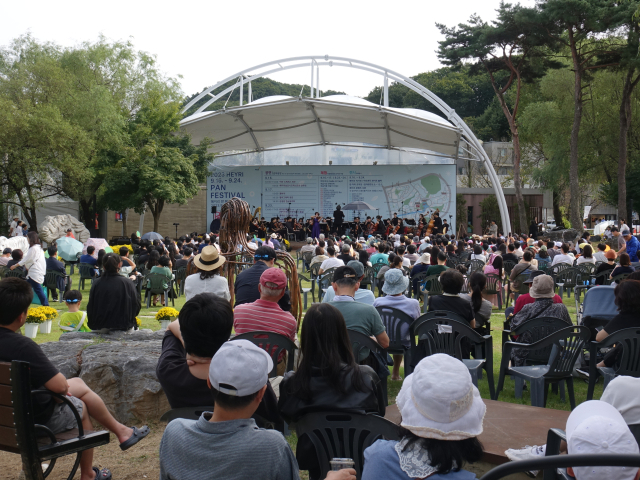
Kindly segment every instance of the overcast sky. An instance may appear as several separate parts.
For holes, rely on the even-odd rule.
[[[185,94],[192,94],[237,72],[264,62],[300,55],[325,55],[344,56],[375,63],[409,76],[436,68],[440,65],[435,52],[440,35],[436,27],[436,22],[450,26],[467,20],[471,14],[476,13],[486,20],[494,19],[499,0],[339,1],[216,1],[186,0],[179,2],[155,2],[136,0],[111,0],[107,2],[59,0],[55,2],[39,0],[26,2],[3,0],[0,4],[0,45],[4,46],[20,35],[30,32],[37,40],[54,42],[66,46],[72,46],[83,41],[95,41],[100,33],[113,40],[131,39],[137,49],[155,54],[162,71],[171,76],[182,76],[181,83]],[[321,89],[342,90],[352,95],[365,96],[374,86],[382,84],[381,77],[349,69],[323,68],[320,72]],[[274,80],[292,83],[309,83],[310,73],[306,68],[272,75]],[[523,0],[522,4],[533,5],[533,0]]]

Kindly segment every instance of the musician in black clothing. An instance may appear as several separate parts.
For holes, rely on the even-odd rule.
[[[433,231],[432,233],[436,235],[438,234],[442,234],[442,230],[443,224],[438,211],[437,211],[433,214],[432,218],[434,221],[434,226]]]
[[[399,222],[401,225],[402,220],[398,217],[397,213],[394,212],[393,217],[392,221],[391,219],[391,223],[394,227],[398,226]]]
[[[333,227],[334,227],[333,231],[337,232],[340,236],[342,233],[342,224],[345,216],[343,212],[341,210],[341,206],[337,204],[336,210],[334,210],[333,215]]]
[[[356,239],[360,236],[363,230],[360,221],[360,217],[355,217],[354,220],[350,234]]]

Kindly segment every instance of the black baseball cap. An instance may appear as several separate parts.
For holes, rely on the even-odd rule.
[[[358,279],[356,271],[352,267],[346,266],[341,266],[336,269],[333,278],[333,283],[344,278],[352,278],[356,281]]]

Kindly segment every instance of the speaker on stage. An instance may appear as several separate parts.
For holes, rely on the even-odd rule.
[[[217,212],[217,206],[212,206],[211,208],[211,212],[214,216]]]

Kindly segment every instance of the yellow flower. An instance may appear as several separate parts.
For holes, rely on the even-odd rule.
[[[178,317],[179,313],[176,309],[169,307],[162,307],[157,313],[155,317],[157,321],[164,320],[170,320],[173,316],[173,318]]]
[[[40,307],[36,308],[29,308],[27,315],[26,323],[37,324],[44,323],[47,319],[46,315],[40,309]]]
[[[33,310],[38,310],[45,315],[47,321],[48,320],[52,320],[58,317],[58,313],[57,310],[49,306],[40,306]]]
[[[136,323],[139,328],[141,325],[141,319],[139,317],[135,317]]]

